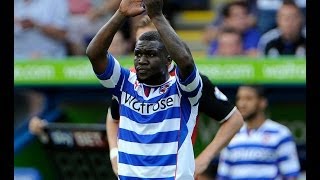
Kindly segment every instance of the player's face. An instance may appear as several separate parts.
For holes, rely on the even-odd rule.
[[[157,41],[144,41],[138,40],[135,47],[134,54],[135,55],[134,62],[135,70],[136,68],[137,77],[140,82],[152,85],[156,85],[165,82],[165,77],[168,73],[168,69],[167,69],[169,62],[167,58],[166,57],[166,51],[161,47],[161,43]]]
[[[236,97],[236,105],[242,115],[244,119],[245,120],[249,120],[255,117],[259,111],[260,109],[260,105],[259,105],[261,100],[258,96],[255,90],[255,89],[248,87],[240,87],[238,90]]]

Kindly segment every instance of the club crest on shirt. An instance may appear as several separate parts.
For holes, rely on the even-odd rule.
[[[137,79],[134,84],[134,90],[137,90],[140,84]]]
[[[271,136],[266,134],[264,135],[263,136],[263,140],[262,138],[264,144],[265,142],[266,144],[269,143],[271,137],[269,137]]]
[[[164,84],[159,88],[159,93],[161,94],[165,93],[170,85],[169,86],[169,82]]]

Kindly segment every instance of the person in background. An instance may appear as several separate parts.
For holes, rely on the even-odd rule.
[[[58,0],[54,1],[50,0],[14,0],[14,57],[15,61],[26,59],[52,58],[61,59],[67,56],[66,39],[68,20],[68,4],[66,0]]]
[[[265,90],[262,86],[256,85],[243,85],[238,87],[236,98],[236,105],[245,120],[245,123],[237,134],[232,139],[228,145],[221,152],[218,167],[218,179],[222,180],[231,179],[277,179],[296,180],[300,172],[300,165],[295,142],[291,132],[287,127],[267,117],[265,111],[268,106],[268,102],[266,97]]]
[[[231,28],[223,28],[219,33],[217,39],[217,50],[216,55],[219,56],[229,57],[232,56],[239,56],[244,55],[244,52],[242,42],[242,38],[241,34],[237,31]]]
[[[140,20],[136,23],[135,32],[135,36],[137,41],[139,37],[144,33],[149,31],[153,31],[157,30],[153,23],[152,22],[149,16],[145,15],[144,16],[140,18]]]
[[[283,55],[292,55],[301,57],[305,57],[306,53],[306,37],[305,30],[303,24],[303,15],[300,9],[293,0],[284,0],[282,5],[277,13],[277,27],[265,33],[261,38],[258,45],[261,54],[270,57],[275,57]]]
[[[205,42],[208,43],[208,56],[216,55],[217,44],[217,35],[220,30],[224,28],[232,28],[239,32],[242,36],[242,42],[245,55],[256,57],[258,53],[257,47],[260,36],[260,32],[252,24],[252,19],[250,15],[249,8],[246,2],[241,0],[237,0],[226,4],[223,8],[221,13],[223,18],[221,24],[208,26],[205,30],[204,35]]]
[[[104,25],[105,21],[111,17],[112,13],[114,13],[118,6],[120,2],[119,0],[67,0],[69,5],[69,21],[67,35],[68,45],[69,51],[69,55],[74,56],[78,56],[85,55],[85,51],[86,47],[96,32]]]
[[[257,26],[260,32],[263,34],[273,29],[277,26],[276,20],[276,16],[277,12],[282,5],[284,1],[285,0],[255,0],[256,2],[256,10],[257,22]],[[306,0],[294,0],[295,2],[302,12],[305,17],[306,14]]]
[[[129,49],[128,45],[129,45],[124,36],[122,32],[123,31],[118,31],[115,35],[109,48],[110,53],[115,56],[123,56],[128,54]]]

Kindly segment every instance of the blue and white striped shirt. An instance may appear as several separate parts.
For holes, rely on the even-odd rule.
[[[291,133],[287,127],[269,119],[267,119],[258,129],[253,132],[248,132],[246,125],[243,126],[230,142],[227,147],[221,151],[220,160],[218,168],[218,179],[223,180],[274,180],[283,179],[283,177],[298,177],[300,170],[300,166],[296,146]]]
[[[179,73],[175,76],[171,76],[165,83],[155,86],[146,85],[138,82],[137,77],[135,73],[121,67],[117,60],[110,54],[107,57],[109,60],[108,66],[104,73],[96,76],[100,79],[101,84],[107,88],[117,98],[120,103],[120,118],[118,140],[118,148],[119,152],[118,165],[118,171],[119,179],[159,179],[163,180],[170,179],[193,180],[195,166],[192,142],[191,137],[196,120],[198,109],[199,100],[201,96],[202,85],[202,81],[196,66],[189,77],[182,82],[179,79]],[[150,90],[149,96],[145,95],[144,90],[147,86]]]

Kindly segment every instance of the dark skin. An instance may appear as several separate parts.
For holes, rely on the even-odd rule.
[[[164,48],[163,44],[157,41],[144,41],[138,40],[134,51],[135,57],[134,62],[134,66],[136,70],[138,80],[140,82],[152,85],[158,85],[165,81],[169,79],[168,68],[168,67],[171,62],[171,60],[167,52],[162,50]]]
[[[115,34],[129,17],[133,17],[142,14],[146,9],[148,14],[160,35],[160,36],[165,47],[157,50],[162,52],[156,56],[161,59],[142,55],[143,60],[147,59],[147,61],[141,61],[144,66],[143,62],[161,64],[160,66],[152,66],[152,68],[158,68],[155,72],[151,72],[152,69],[147,73],[142,71],[138,72],[139,79],[147,83],[158,84],[164,83],[169,78],[168,72],[163,72],[167,68],[168,60],[166,53],[170,54],[171,57],[179,67],[182,79],[186,78],[190,75],[194,68],[194,62],[190,52],[167,21],[162,13],[162,7],[163,3],[162,0],[122,0],[120,4],[119,8],[113,16],[98,32],[87,47],[86,53],[93,67],[93,70],[98,74],[102,74],[105,70],[108,64],[108,60],[106,58],[105,50],[109,48]],[[144,49],[153,49],[158,48],[161,46],[156,47],[155,43],[149,43],[142,46],[138,43],[135,45],[140,48],[144,53]],[[155,81],[154,75],[157,73],[160,74],[164,73],[165,74],[157,77],[157,82],[153,82]],[[146,8],[145,10],[142,6],[143,2]]]

